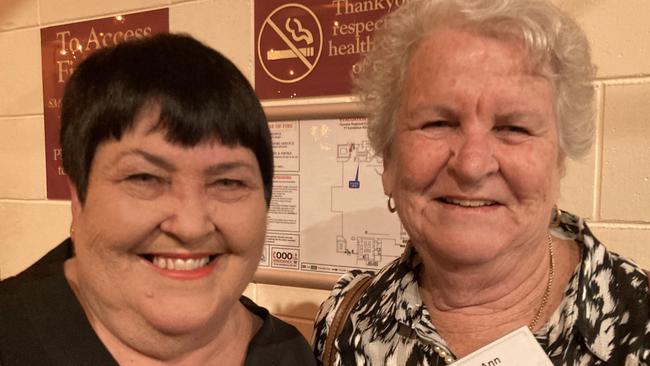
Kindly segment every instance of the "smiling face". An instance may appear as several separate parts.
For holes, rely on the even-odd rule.
[[[227,317],[251,278],[260,258],[265,235],[267,210],[264,197],[264,189],[257,161],[251,150],[240,146],[228,147],[216,141],[203,142],[188,148],[168,143],[163,132],[151,128],[158,122],[158,108],[148,108],[137,116],[134,130],[126,133],[119,141],[109,140],[99,145],[92,163],[86,199],[83,205],[78,201],[74,186],[72,192],[75,257],[65,264],[74,268],[72,282],[77,284],[77,293],[95,329],[98,323],[126,343],[138,338],[138,334],[163,333],[168,335],[205,334],[218,327]]]
[[[383,180],[385,193],[393,195],[401,219],[415,246],[423,256],[460,264],[485,263],[517,247],[542,241],[547,230],[551,210],[559,195],[560,163],[552,84],[546,79],[531,73],[522,50],[514,44],[457,30],[439,30],[423,40],[412,56],[407,71],[390,153],[386,156]]]

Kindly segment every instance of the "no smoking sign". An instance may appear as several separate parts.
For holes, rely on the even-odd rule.
[[[255,0],[254,12],[255,46],[255,92],[262,99],[276,99],[349,95],[352,91],[352,77],[362,71],[364,66],[362,57],[372,46],[372,33],[383,25],[383,16],[406,0],[374,1],[338,0]]]
[[[258,61],[266,75],[276,82],[287,84],[295,83],[305,78],[316,68],[323,49],[323,33],[321,25],[315,13],[304,5],[293,3],[289,3],[276,8],[266,17],[258,33],[257,48]]]

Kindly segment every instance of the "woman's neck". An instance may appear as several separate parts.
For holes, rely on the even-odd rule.
[[[555,237],[553,246],[555,260],[554,279],[552,285],[548,287],[550,262],[550,251],[546,243],[520,247],[508,255],[486,264],[467,266],[450,265],[449,263],[437,263],[431,258],[422,257],[424,270],[420,274],[419,282],[422,299],[428,310],[434,325],[456,355],[461,357],[523,326],[527,326],[538,315],[539,319],[535,328],[544,324],[561,301],[564,290],[579,259],[579,247],[572,241],[563,242]],[[545,293],[548,298],[546,304],[541,307]]]

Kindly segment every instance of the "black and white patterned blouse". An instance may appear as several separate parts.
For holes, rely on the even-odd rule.
[[[582,365],[618,365],[625,366],[650,364],[650,324],[648,320],[648,282],[644,271],[632,262],[609,251],[594,237],[582,219],[563,212],[560,226],[553,230],[553,235],[560,238],[571,239],[583,247],[581,260],[567,286],[564,299],[546,324],[535,333],[537,340],[555,365],[577,366]],[[434,350],[435,345],[449,352],[446,342],[437,331],[419,294],[417,276],[420,259],[409,244],[404,255],[380,271],[352,311],[350,316],[335,344],[335,365],[444,365],[445,363]],[[370,274],[353,270],[341,277],[328,298],[322,305],[316,320],[313,344],[315,353],[320,365],[328,328],[342,297],[351,286]]]

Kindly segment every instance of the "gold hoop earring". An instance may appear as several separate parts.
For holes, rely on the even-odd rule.
[[[389,194],[387,202],[387,205],[389,212],[393,213],[396,212],[396,209],[393,197],[392,198],[392,194]]]
[[[560,226],[561,222],[562,211],[556,205],[553,207],[553,211],[551,215],[550,227],[552,228],[556,228]]]

